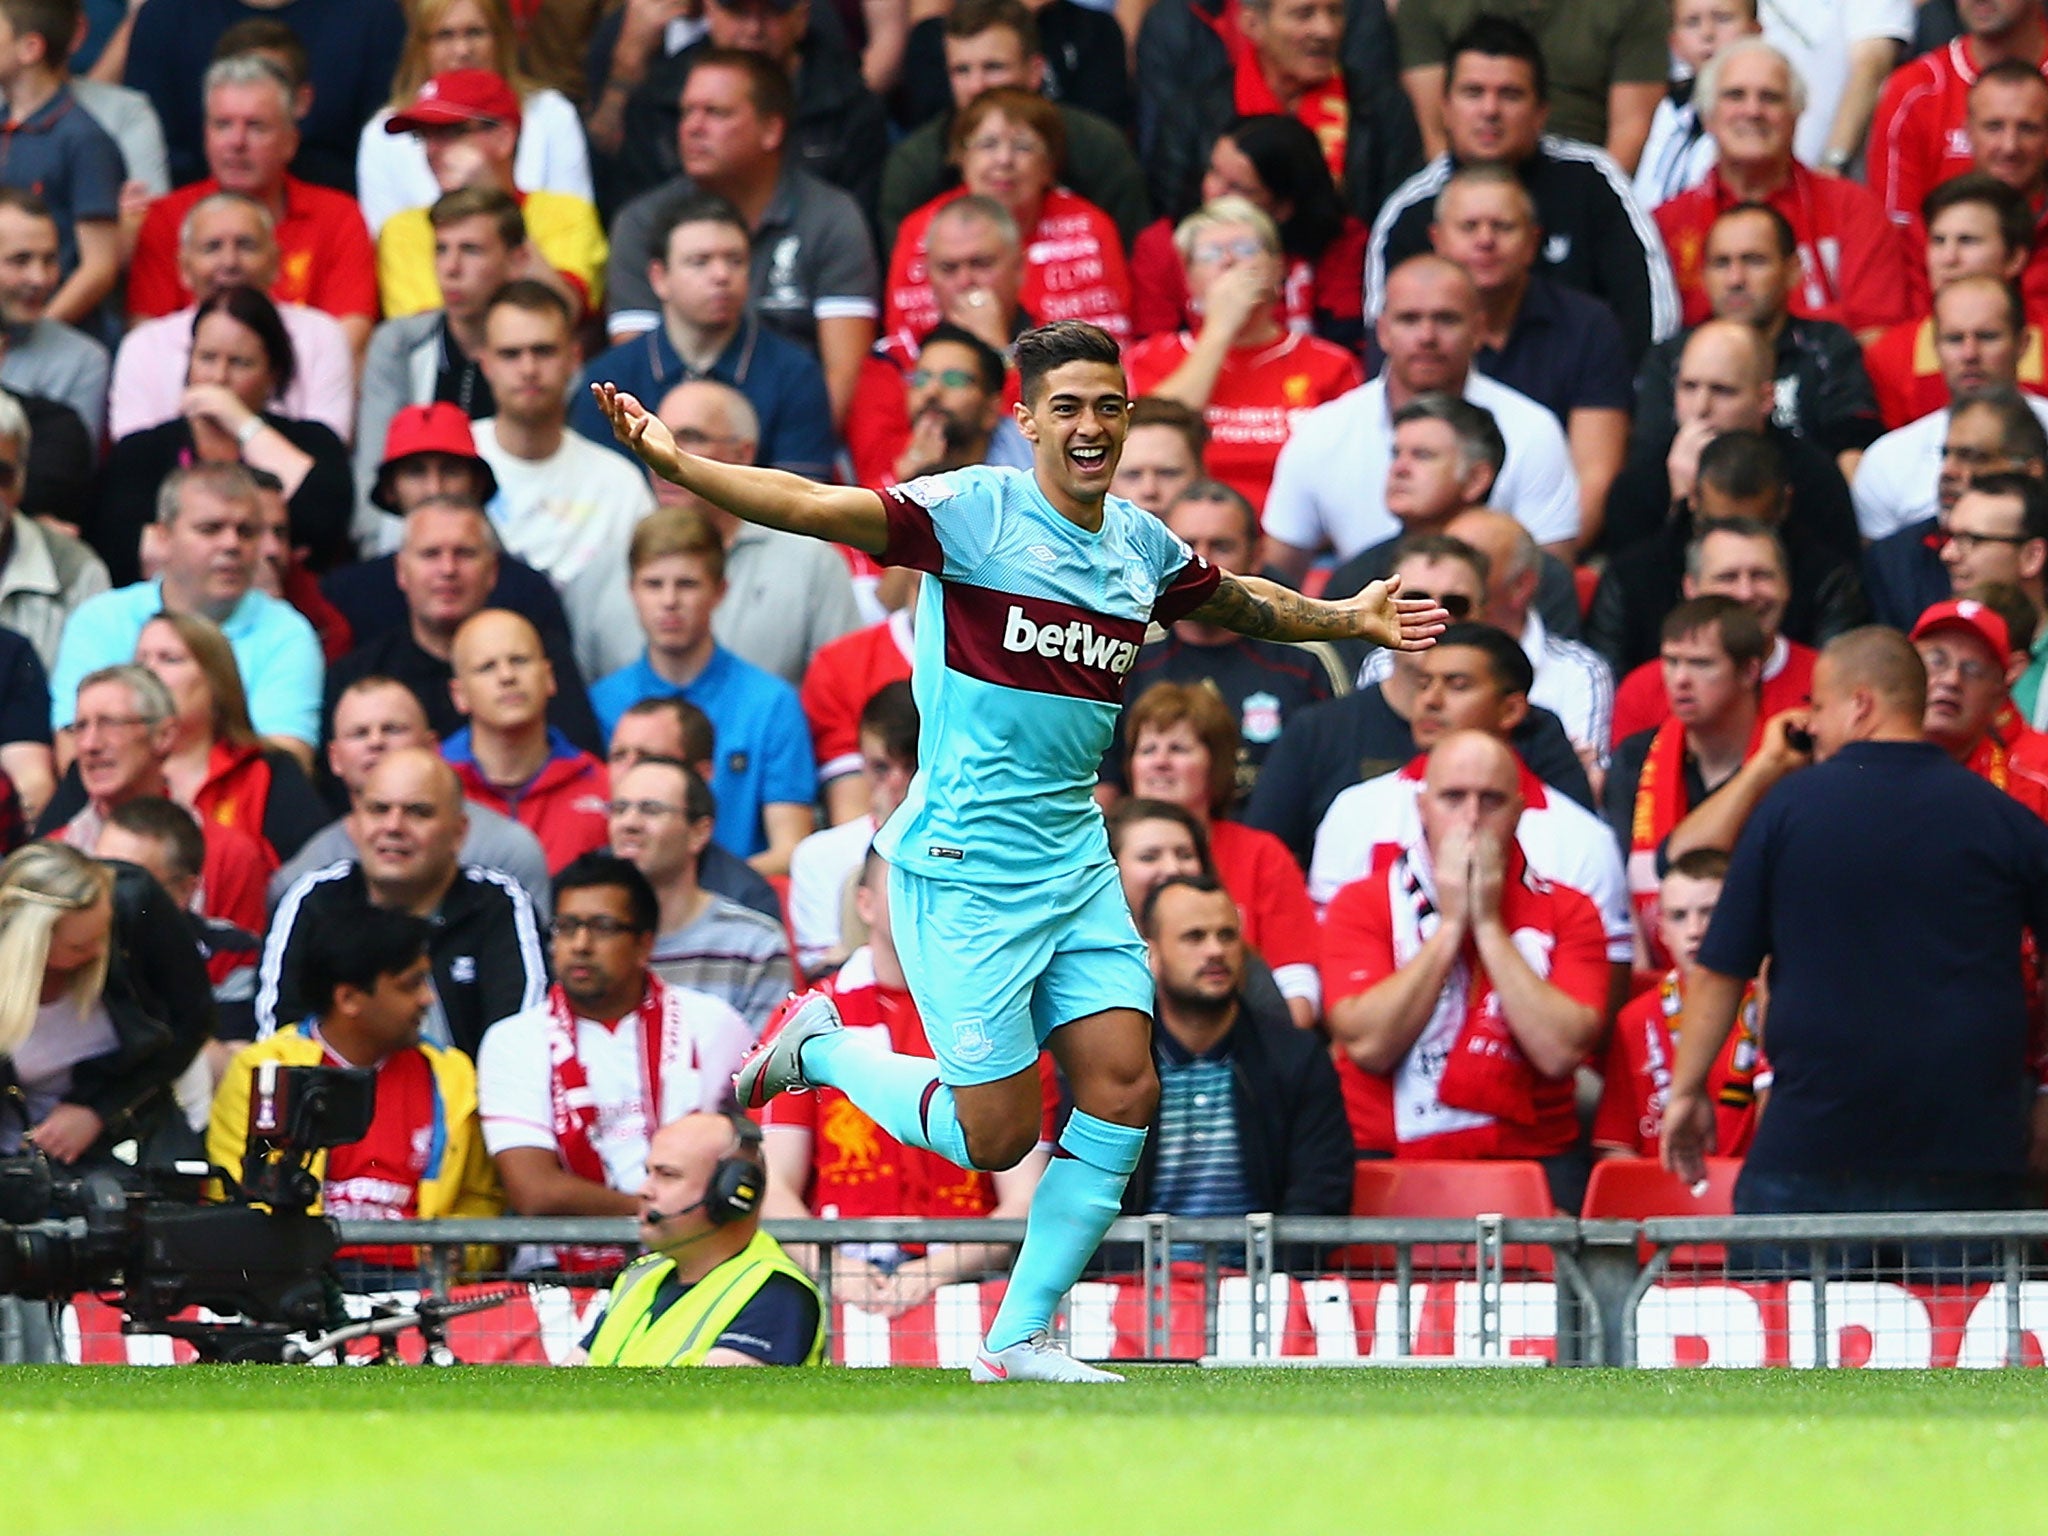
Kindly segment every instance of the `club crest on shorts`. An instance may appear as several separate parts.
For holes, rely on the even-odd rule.
[[[955,1026],[952,1054],[962,1063],[973,1064],[986,1060],[993,1051],[993,1042],[986,1028],[984,1019],[978,1016],[960,1019]]]

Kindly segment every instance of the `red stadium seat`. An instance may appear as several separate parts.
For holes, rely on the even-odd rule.
[[[1553,1216],[1555,1209],[1542,1165],[1532,1161],[1441,1160],[1395,1160],[1359,1161],[1354,1176],[1353,1216],[1370,1217],[1470,1218],[1485,1214],[1538,1218]],[[1415,1245],[1412,1264],[1419,1275],[1428,1270],[1471,1271],[1476,1263],[1474,1245]],[[1332,1266],[1390,1271],[1395,1267],[1395,1249],[1381,1245],[1359,1245],[1332,1255]],[[1511,1245],[1507,1250],[1506,1267],[1523,1273],[1548,1274],[1553,1269],[1548,1248]]]
[[[1641,1220],[1660,1217],[1712,1217],[1732,1214],[1732,1191],[1742,1165],[1740,1158],[1710,1158],[1706,1160],[1707,1189],[1699,1196],[1653,1159],[1625,1157],[1602,1160],[1594,1166],[1581,1214],[1586,1219]],[[1721,1245],[1690,1245],[1673,1249],[1671,1267],[1685,1269],[1719,1269],[1725,1266],[1725,1253]],[[1654,1250],[1645,1242],[1640,1255],[1646,1261]]]

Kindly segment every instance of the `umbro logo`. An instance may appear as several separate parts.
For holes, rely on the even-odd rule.
[[[1042,543],[1028,546],[1027,552],[1041,565],[1051,565],[1057,560],[1057,553],[1051,546]]]

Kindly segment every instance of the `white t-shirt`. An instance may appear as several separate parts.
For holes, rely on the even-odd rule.
[[[1759,0],[1757,11],[1764,38],[1786,55],[1806,86],[1808,103],[1795,128],[1794,154],[1801,162],[1817,168],[1825,152],[1829,133],[1848,80],[1850,49],[1855,42],[1879,36],[1909,43],[1915,32],[1913,0]]]
[[[609,1188],[632,1193],[643,1183],[649,1139],[657,1127],[692,1112],[717,1109],[731,1094],[731,1078],[754,1037],[745,1020],[725,1002],[699,992],[671,987],[687,1026],[688,1046],[662,1075],[660,1105],[649,1104],[637,1010],[610,1025],[582,1018],[577,1019],[577,1050],[596,1112],[591,1142],[604,1166]],[[548,1039],[551,1011],[544,1005],[499,1021],[485,1034],[478,1056],[478,1098],[486,1149],[495,1156],[511,1148],[532,1147],[555,1153]]]
[[[1264,512],[1264,533],[1294,546],[1313,550],[1328,544],[1340,561],[1399,534],[1402,526],[1385,507],[1384,494],[1391,457],[1392,430],[1384,373],[1369,382],[1302,415],[1278,457]],[[1580,528],[1579,488],[1564,433],[1554,414],[1528,397],[1475,371],[1468,372],[1463,398],[1493,413],[1507,445],[1506,459],[1487,503],[1515,517],[1541,545],[1575,540]]]
[[[865,858],[877,828],[872,816],[861,816],[808,835],[797,844],[791,855],[789,877],[789,909],[798,966],[805,970],[820,963],[842,940],[842,903],[848,883]]]
[[[1625,872],[1613,834],[1606,824],[1568,797],[1523,778],[1527,804],[1515,833],[1530,869],[1540,877],[1582,892],[1596,905],[1608,936],[1610,961],[1628,964],[1634,957],[1634,930]],[[1321,912],[1344,886],[1368,874],[1375,849],[1383,845],[1411,846],[1422,839],[1418,802],[1421,780],[1396,771],[1347,788],[1334,799],[1317,831],[1308,880],[1309,894]]]
[[[102,1001],[81,1017],[69,993],[52,1002],[40,1005],[30,1033],[11,1057],[12,1072],[25,1097],[28,1126],[43,1121],[71,1089],[75,1065],[115,1052],[119,1043],[111,1017]],[[0,1119],[0,1151],[19,1151],[21,1127],[11,1114]]]
[[[1880,437],[1866,450],[1849,487],[1861,537],[1873,542],[1938,513],[1940,463],[1950,416],[1949,408],[1942,408]],[[2048,428],[2048,402],[2032,394],[2022,394],[2035,416]]]
[[[542,461],[516,458],[499,445],[493,417],[472,424],[476,447],[493,471],[500,490],[490,507],[494,523],[506,551],[547,574],[558,589],[572,630],[577,662],[586,680],[594,681],[640,658],[647,644],[628,592],[628,548],[633,530],[655,505],[651,486],[639,465],[568,430],[556,452]]]

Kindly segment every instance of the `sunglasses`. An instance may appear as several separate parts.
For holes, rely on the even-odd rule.
[[[1452,622],[1464,621],[1472,612],[1472,601],[1464,595],[1455,593],[1437,594],[1404,588],[1399,595],[1405,599],[1433,602],[1442,607]]]

